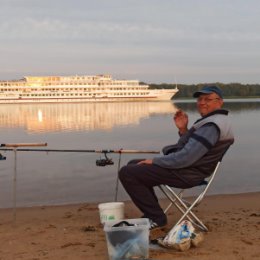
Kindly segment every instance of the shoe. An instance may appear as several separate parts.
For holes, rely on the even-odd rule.
[[[149,219],[150,225],[149,232],[150,230],[149,235],[150,242],[151,241],[158,239],[160,237],[161,237],[165,236],[165,232],[166,232],[164,227],[166,226],[166,222],[164,225],[160,225],[153,221]]]
[[[150,226],[149,230],[151,231],[155,230],[162,229],[166,226],[166,224],[162,225],[160,225],[150,219],[149,218]]]

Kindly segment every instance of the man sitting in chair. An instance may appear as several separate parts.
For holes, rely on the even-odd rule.
[[[223,109],[223,95],[221,89],[216,86],[204,86],[201,90],[194,93],[192,97],[197,98],[197,108],[201,118],[196,121],[191,128],[188,129],[188,115],[179,109],[174,116],[174,122],[179,131],[180,138],[175,145],[168,146],[163,148],[163,155],[151,159],[137,160],[130,161],[127,165],[122,167],[119,172],[119,178],[122,184],[136,206],[144,213],[143,217],[150,218],[150,229],[161,228],[167,224],[167,218],[163,210],[160,206],[154,191],[154,187],[163,184],[178,188],[190,188],[198,185],[207,177],[212,173],[217,163],[222,157],[230,145],[234,142],[234,138],[228,116],[228,111]]]

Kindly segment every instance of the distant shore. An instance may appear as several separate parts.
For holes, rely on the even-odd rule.
[[[33,260],[47,259],[52,260],[67,260],[65,259],[82,260],[90,259],[101,260],[108,259],[106,242],[103,227],[100,223],[98,207],[97,203],[88,203],[84,204],[23,208],[17,208],[16,221],[13,221],[13,213],[12,209],[0,209],[0,260],[12,260],[16,259]],[[150,248],[150,259],[175,259],[182,260],[186,259],[201,260],[213,260],[218,259],[227,260],[248,259],[252,260],[260,258],[259,238],[260,218],[260,192],[250,193],[230,195],[218,195],[208,196],[196,210],[198,215],[209,228],[210,232],[205,235],[205,239],[198,248],[192,248],[185,252],[178,252],[174,250],[166,250],[162,248]],[[135,218],[140,216],[140,212],[136,208],[129,200],[125,204],[125,210],[126,218]],[[168,216],[168,225],[166,231],[174,224],[178,214],[175,209],[171,209]],[[161,203],[166,206],[166,201],[162,199]]]

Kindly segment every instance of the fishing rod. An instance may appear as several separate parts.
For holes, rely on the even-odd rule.
[[[8,149],[9,148],[5,149],[0,149],[0,150],[7,151],[14,151],[16,153],[17,150],[20,150],[16,148],[19,147],[32,147],[47,146],[47,143],[11,143],[9,144],[1,144],[0,147],[11,147]],[[4,156],[0,153],[0,160],[6,160],[6,157]]]
[[[77,149],[44,149],[18,148],[17,151],[24,151],[43,152],[74,152],[93,153],[124,153],[145,154],[155,154],[160,153],[159,151],[143,150],[126,150],[122,149],[116,150],[105,149],[101,150],[97,150],[91,149],[93,150]],[[9,147],[7,148],[0,148],[1,151],[13,151],[13,148],[18,147],[20,147],[16,144],[1,144],[0,147]],[[32,146],[29,144],[25,146]]]
[[[10,147],[14,148],[21,147],[25,147],[40,146],[47,146],[47,143],[9,143],[5,144],[1,144],[1,147]]]
[[[161,153],[159,151],[149,150],[130,150],[122,149],[116,150],[106,149],[98,150],[92,149],[88,150],[84,149],[52,149],[24,148],[18,148],[21,147],[42,146],[47,146],[47,143],[9,143],[5,144],[1,144],[0,147],[4,147],[5,148],[0,148],[1,151],[12,151],[15,149],[18,153],[18,151],[25,152],[48,152],[46,153],[53,152],[64,152],[75,153],[73,152],[80,153],[99,153],[104,154],[105,158],[97,160],[96,161],[96,165],[99,166],[113,165],[114,163],[111,159],[107,157],[107,154],[111,153],[122,154],[157,154]]]

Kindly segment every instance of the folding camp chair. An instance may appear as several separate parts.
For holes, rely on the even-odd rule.
[[[199,218],[195,215],[193,211],[192,211],[194,207],[198,206],[204,197],[212,182],[215,176],[217,171],[220,164],[220,160],[216,166],[212,174],[199,185],[200,186],[203,187],[202,190],[198,196],[191,202],[188,201],[183,198],[184,191],[189,189],[183,189],[178,192],[178,193],[173,190],[173,188],[167,185],[160,185],[159,187],[160,189],[166,196],[170,201],[171,202],[168,206],[164,211],[166,213],[172,207],[170,206],[175,206],[182,214],[181,218],[178,221],[175,225],[176,226],[179,224],[186,218],[192,222],[192,223],[203,231],[207,232],[209,230],[208,229]],[[188,188],[190,189],[194,188],[193,186],[192,188]]]

